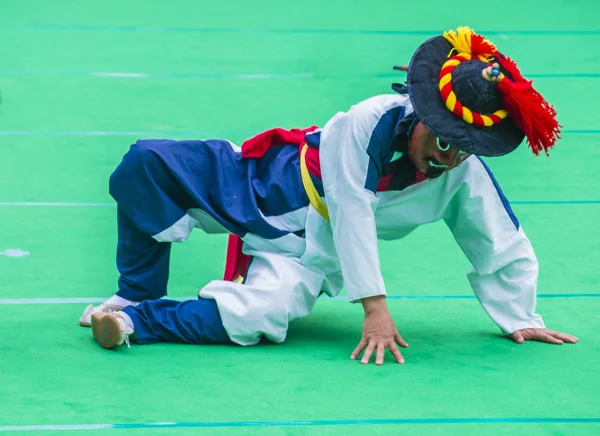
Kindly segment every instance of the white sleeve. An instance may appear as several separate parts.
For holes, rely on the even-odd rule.
[[[348,113],[339,113],[326,124],[321,132],[320,149],[321,172],[326,204],[328,208],[333,236],[349,301],[354,302],[363,298],[380,295],[386,295],[385,287],[380,267],[375,217],[378,199],[374,192],[381,172],[381,163],[378,155],[370,156],[368,149],[372,133],[380,119],[375,112],[354,106]],[[372,186],[375,179],[375,189],[367,189],[368,185]]]
[[[463,251],[473,266],[467,276],[474,292],[483,308],[504,333],[509,334],[522,328],[545,328],[542,317],[535,312],[538,275],[538,262],[531,244],[522,229],[503,194],[488,168],[475,156],[469,159],[470,170],[467,179],[456,194],[450,205],[445,221]]]

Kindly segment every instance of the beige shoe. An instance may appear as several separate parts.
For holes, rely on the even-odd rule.
[[[110,312],[115,312],[119,311],[123,309],[123,307],[107,304],[104,303],[95,307],[91,304],[87,306],[79,320],[80,326],[88,327],[92,326],[91,322],[91,318],[93,314],[97,313]]]
[[[125,343],[130,347],[129,337],[134,331],[129,317],[124,312],[98,312],[91,315],[91,324],[93,335],[97,342],[104,348],[111,349],[116,347]]]

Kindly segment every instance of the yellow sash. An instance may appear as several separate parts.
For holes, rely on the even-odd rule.
[[[300,157],[300,165],[302,182],[306,193],[312,206],[326,221],[330,221],[327,207],[318,192],[313,183],[306,164],[306,153],[308,149],[308,145],[303,144]]]

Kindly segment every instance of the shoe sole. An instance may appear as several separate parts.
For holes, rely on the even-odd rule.
[[[97,313],[92,315],[91,320],[91,324],[93,335],[95,339],[101,347],[108,349],[112,349],[116,347],[121,337],[121,332],[118,320],[106,313]]]
[[[123,306],[107,305],[105,305],[104,311],[100,312],[96,312],[99,313],[111,311],[119,311],[123,309]],[[92,326],[91,321],[89,322],[83,321],[81,320],[85,317],[82,316],[79,321],[79,325],[83,327],[88,327],[88,328]]]

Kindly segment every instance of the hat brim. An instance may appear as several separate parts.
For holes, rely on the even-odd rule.
[[[415,52],[408,67],[407,84],[410,98],[414,109],[421,122],[440,139],[461,150],[473,154],[490,157],[505,155],[515,150],[522,142],[525,136],[509,116],[496,125],[485,127],[481,127],[470,124],[454,115],[446,106],[440,95],[438,78],[440,70],[447,59],[452,46],[443,36],[437,36],[423,43]]]

